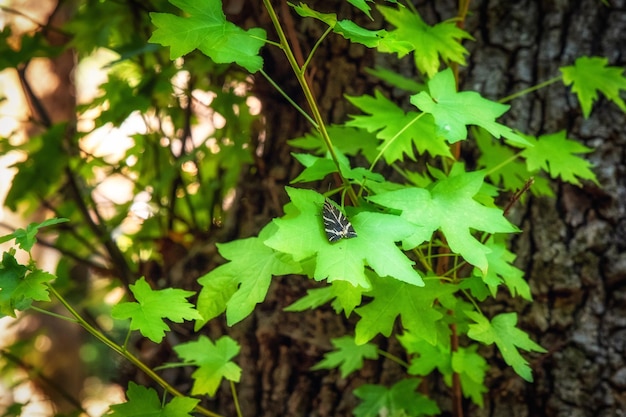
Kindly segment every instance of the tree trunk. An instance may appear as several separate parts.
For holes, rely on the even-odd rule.
[[[566,130],[569,137],[597,150],[589,156],[602,185],[585,184],[582,189],[554,182],[555,198],[529,198],[515,214],[522,233],[513,240],[513,248],[533,290],[535,302],[528,304],[502,296],[493,307],[521,313],[521,324],[549,353],[531,357],[536,382],[526,384],[495,354],[489,360],[494,367],[488,378],[489,389],[483,410],[466,403],[466,416],[618,416],[626,410],[626,330],[626,242],[624,154],[624,116],[615,105],[601,99],[588,121],[583,119],[577,99],[560,83],[513,101],[506,122],[525,133],[538,135]],[[594,0],[551,2],[472,1],[466,28],[477,40],[466,43],[471,52],[467,68],[461,68],[461,89],[476,89],[485,97],[495,100],[560,75],[558,67],[569,65],[580,55],[608,57],[610,65],[625,66],[625,6],[609,8]],[[350,321],[334,315],[329,308],[303,314],[281,313],[281,309],[303,295],[308,284],[301,279],[283,278],[275,280],[265,303],[249,319],[231,329],[248,342],[238,360],[245,370],[240,389],[245,415],[266,416],[349,416],[356,402],[350,391],[364,382],[392,383],[401,371],[386,361],[367,365],[362,371],[344,380],[335,372],[308,370],[330,346],[329,339],[351,331]],[[290,106],[276,94],[267,93],[260,79],[257,85],[267,118],[268,140],[263,157],[263,166],[272,167],[261,180],[262,188],[252,181],[243,194],[248,202],[246,218],[254,218],[257,228],[266,223],[266,215],[277,216],[286,197],[281,187],[294,177],[294,166],[284,141],[310,129]],[[317,53],[310,74],[328,122],[343,122],[348,112],[341,94],[371,93],[376,86],[363,69],[391,58],[387,56],[372,57],[367,49],[351,45],[338,36],[331,36]],[[428,24],[456,16],[455,0],[419,2],[418,9]],[[324,29],[315,22],[294,19],[295,31],[305,56]],[[267,57],[271,75],[285,84],[292,80],[283,56]],[[320,10],[337,12],[340,17],[351,17],[344,1],[334,9],[327,0],[311,6]],[[450,411],[449,391],[435,393],[443,409]],[[415,72],[407,58],[395,66],[409,75]],[[295,85],[282,85],[289,92],[297,92]]]

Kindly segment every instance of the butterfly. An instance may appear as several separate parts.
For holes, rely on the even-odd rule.
[[[327,199],[324,203],[322,210],[322,217],[323,219],[325,232],[329,242],[333,243],[341,239],[348,239],[358,237],[352,225],[344,214]]]

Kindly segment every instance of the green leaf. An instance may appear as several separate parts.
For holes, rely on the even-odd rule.
[[[488,271],[483,277],[484,282],[488,285],[492,296],[495,297],[497,292],[497,288],[500,283],[504,282],[513,297],[518,295],[527,301],[532,301],[532,297],[528,283],[523,279],[524,272],[512,265],[516,257],[513,253],[507,250],[503,242],[497,242],[494,238],[490,238],[486,245],[492,251],[486,254],[489,265]]]
[[[252,73],[262,68],[263,61],[259,54],[260,48],[264,45],[266,38],[265,30],[258,28],[253,28],[246,31],[226,20],[220,0],[210,0],[199,2],[192,0],[168,0],[190,16],[181,17],[166,13],[150,13],[153,24],[158,27],[148,41],[170,47],[170,59],[174,60],[194,50],[198,49],[217,63],[237,63]]]
[[[198,282],[202,287],[198,296],[197,309],[203,318],[196,320],[194,327],[195,331],[199,330],[209,321],[226,311],[227,304],[237,289],[236,274],[237,266],[229,262],[216,268],[198,279]]]
[[[278,231],[265,241],[266,245],[278,251],[292,255],[296,262],[314,256],[316,261],[314,276],[316,280],[328,279],[329,282],[341,280],[350,282],[353,286],[370,287],[364,266],[368,265],[381,276],[388,276],[415,285],[423,285],[420,275],[411,267],[415,263],[407,258],[397,247],[394,242],[401,240],[413,233],[413,226],[397,216],[370,212],[361,212],[349,218],[358,236],[351,239],[342,239],[334,244],[329,243],[324,231],[321,210],[324,200],[323,196],[312,191],[286,187],[292,203],[285,208],[286,216],[273,221],[278,227]]]
[[[408,250],[430,239],[435,230],[440,229],[444,234],[451,250],[461,255],[468,262],[486,273],[488,268],[487,254],[491,250],[472,235],[472,230],[494,233],[512,233],[518,230],[503,215],[500,209],[485,206],[474,199],[483,185],[483,172],[473,172],[461,174],[440,180],[429,190],[416,188],[407,188],[370,197],[370,200],[383,206],[402,211],[401,217],[418,226],[414,234],[403,241],[404,248]]]
[[[437,128],[437,134],[444,136],[451,144],[467,138],[467,125],[476,125],[483,128],[496,138],[504,137],[515,143],[528,144],[523,137],[516,134],[508,127],[495,122],[497,118],[506,112],[510,106],[494,102],[481,97],[478,93],[472,91],[464,92],[457,92],[453,72],[449,68],[436,74],[428,83],[430,93],[424,92],[411,96],[410,102],[424,112],[429,113],[434,117]]]
[[[354,411],[355,417],[378,417],[382,415],[430,416],[439,414],[440,410],[434,401],[415,391],[421,381],[418,379],[409,379],[407,378],[400,381],[388,389],[382,386],[377,385],[365,384],[354,390],[354,394],[363,401]]]
[[[498,186],[502,185],[508,191],[520,190],[531,175],[523,162],[519,161],[519,157],[515,150],[499,141],[495,140],[486,130],[479,128],[473,128],[471,129],[477,145],[480,150],[480,155],[478,161],[478,166],[488,172],[488,177],[494,185]]]
[[[119,417],[192,417],[192,411],[201,400],[185,397],[174,397],[171,401],[164,405],[154,389],[141,386],[131,381],[127,393],[128,402],[121,404],[110,405],[110,412],[106,416]]]
[[[584,56],[577,59],[573,66],[561,67],[560,69],[563,76],[563,81],[566,86],[572,85],[572,91],[576,93],[581,104],[585,118],[589,118],[593,103],[598,99],[597,91],[602,92],[608,99],[612,101],[624,112],[626,112],[626,105],[620,96],[620,90],[626,90],[626,79],[623,67],[607,67],[608,59],[603,57],[588,57]]]
[[[388,22],[398,28],[393,31],[386,37],[411,46],[409,51],[415,51],[414,57],[416,65],[420,72],[424,73],[430,78],[436,74],[440,66],[440,59],[446,63],[455,62],[461,65],[465,65],[465,55],[469,53],[461,44],[462,39],[474,39],[471,35],[456,26],[455,21],[446,21],[433,26],[427,25],[418,14],[413,14],[407,8],[395,9],[390,7],[378,6],[379,10]],[[383,52],[398,52],[393,50],[383,50]]]
[[[225,311],[228,325],[232,326],[246,317],[253,311],[256,305],[264,300],[273,276],[302,273],[302,269],[298,263],[293,262],[292,258],[268,247],[262,242],[274,232],[275,226],[270,224],[260,232],[258,237],[237,240],[222,244],[217,244],[220,254],[230,262],[220,266],[199,279],[198,283],[203,287],[199,295],[198,304],[198,310],[203,317],[195,323],[196,331],[213,318]]]
[[[420,154],[427,152],[434,156],[444,156],[451,157],[449,149],[442,136],[435,135],[434,121],[430,115],[421,115],[415,112],[405,113],[402,109],[382,95],[379,91],[375,91],[375,97],[365,95],[358,97],[347,97],[350,102],[368,115],[351,115],[352,120],[346,123],[347,126],[362,128],[370,132],[377,132],[377,138],[382,139],[383,143],[378,148],[383,154],[388,164],[404,159],[404,154],[415,161],[414,145]]]
[[[384,39],[387,34],[387,30],[371,30],[364,28],[349,20],[344,19],[337,22],[333,29],[336,33],[340,34],[345,38],[353,42],[362,44],[370,48],[378,47]]]
[[[368,132],[362,129],[354,128],[343,125],[331,125],[327,130],[334,147],[346,155],[350,155],[355,156],[360,153],[371,163],[379,152],[376,149],[378,142],[375,136]],[[318,132],[313,131],[302,137],[293,139],[288,141],[289,145],[292,146],[313,151],[318,154],[326,154],[326,146],[323,142]]]
[[[192,395],[199,395],[206,394],[214,396],[223,378],[235,382],[239,382],[241,375],[241,369],[238,365],[231,361],[239,352],[240,348],[236,341],[227,336],[223,336],[214,343],[210,339],[205,336],[201,335],[198,340],[181,344],[174,346],[176,353],[187,363],[199,367],[192,374],[194,381],[192,391]]]
[[[19,264],[13,255],[4,251],[0,268],[0,315],[7,316],[16,317],[15,310],[24,310],[30,307],[33,301],[50,301],[48,287],[44,284],[56,278],[54,276],[38,269],[30,272],[26,266]]]
[[[532,382],[532,373],[527,361],[519,354],[518,347],[528,351],[547,352],[543,348],[531,340],[526,333],[516,327],[517,321],[517,313],[506,313],[500,314],[494,317],[491,322],[484,316],[476,312],[465,311],[465,314],[477,323],[469,325],[468,337],[488,345],[495,343],[502,355],[506,363],[514,369],[517,374],[527,381]]]
[[[436,369],[447,379],[451,379],[452,371],[450,360],[451,356],[450,344],[443,340],[439,343],[433,344],[411,331],[405,331],[403,335],[398,336],[398,339],[409,355],[411,355],[410,360],[410,365],[408,369],[408,374],[424,376],[428,375]]]
[[[326,287],[307,290],[307,295],[306,295],[284,309],[286,311],[303,311],[307,309],[313,309],[321,306],[334,299],[333,304],[335,312],[339,313],[344,311],[346,317],[349,317],[354,308],[361,304],[362,295],[364,288],[355,286],[345,281],[333,281],[331,285]]]
[[[352,21],[345,19],[338,22],[336,14],[332,13],[323,13],[313,10],[307,5],[303,3],[296,5],[290,3],[291,7],[302,17],[311,17],[320,20],[332,28],[334,32],[340,34],[345,38],[353,42],[359,43],[371,48],[377,47],[383,40],[388,31],[382,30],[371,30],[363,28]]]
[[[30,223],[26,229],[17,228],[13,233],[0,237],[0,243],[6,242],[12,239],[15,239],[17,245],[22,249],[29,252],[37,241],[36,236],[37,233],[41,228],[69,221],[69,219],[61,218],[52,218],[39,223]]]
[[[130,330],[140,330],[142,335],[159,344],[170,327],[162,320],[166,318],[179,324],[185,320],[201,319],[201,316],[186,299],[196,293],[195,292],[171,288],[160,290],[152,290],[143,277],[129,286],[137,302],[125,302],[114,306],[111,312],[112,316],[117,319],[131,319]]]
[[[310,369],[314,370],[339,368],[341,372],[341,377],[346,378],[349,374],[362,368],[364,359],[378,359],[377,346],[368,343],[360,345],[355,344],[354,339],[348,335],[343,337],[331,339],[331,343],[334,345],[335,351],[325,354],[325,358]]]
[[[370,11],[371,11],[371,7],[366,3],[369,2],[373,2],[373,0],[346,0],[352,5],[360,10],[364,13],[371,19],[373,20]]]
[[[457,351],[452,351],[449,343],[440,343],[433,345],[411,332],[407,332],[397,338],[410,356],[409,374],[424,376],[431,374],[436,369],[442,374],[446,385],[451,386],[453,373],[459,373],[461,381],[461,387],[465,396],[470,398],[478,405],[483,406],[483,393],[488,390],[484,385],[484,379],[488,366],[484,358],[476,352],[478,345],[473,345],[467,348],[458,347]]]
[[[425,85],[411,78],[408,78],[398,73],[382,67],[378,67],[374,69],[368,68],[364,69],[368,74],[378,78],[392,86],[413,93],[417,93],[426,89]]]
[[[433,307],[435,300],[441,296],[455,291],[456,287],[452,285],[443,285],[434,280],[427,281],[428,286],[421,288],[394,280],[384,279],[373,280],[373,289],[368,295],[373,297],[372,301],[366,305],[355,310],[361,317],[355,328],[355,340],[357,344],[366,343],[379,333],[386,337],[390,337],[396,317],[400,317],[404,329],[422,338],[433,345],[438,343],[438,336],[440,329],[440,320],[444,316]]]
[[[302,154],[292,153],[292,156],[305,166],[305,170],[297,177],[291,181],[293,183],[315,181],[323,179],[328,175],[337,172],[337,168],[334,162],[330,158],[330,154],[325,158],[320,158],[310,154]],[[384,176],[370,171],[361,167],[351,168],[349,159],[336,150],[336,154],[338,158],[341,175],[345,178],[360,184],[366,181],[384,182]]]
[[[451,360],[452,370],[460,376],[461,386],[464,396],[471,398],[476,405],[483,407],[483,394],[489,390],[484,384],[485,375],[489,368],[485,359],[476,351],[478,347],[477,345],[471,345],[469,348],[459,347],[457,351],[453,352]],[[451,386],[450,382],[448,385]]]
[[[560,177],[564,181],[577,185],[580,185],[579,179],[586,179],[598,184],[596,176],[590,169],[592,163],[574,154],[582,154],[591,152],[593,150],[575,141],[567,139],[565,131],[561,131],[550,135],[543,135],[538,138],[528,136],[524,136],[532,146],[523,150],[521,154],[526,159],[526,163],[529,171],[541,169],[549,173],[552,178]]]

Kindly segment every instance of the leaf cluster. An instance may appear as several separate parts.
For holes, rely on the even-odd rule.
[[[285,310],[295,313],[329,304],[335,312],[355,319],[353,333],[331,340],[333,347],[311,370],[337,369],[343,379],[362,369],[365,360],[392,359],[408,376],[389,387],[365,384],[353,392],[362,401],[353,413],[358,416],[421,416],[441,413],[438,404],[415,390],[434,373],[440,374],[447,385],[482,407],[488,363],[478,348],[493,345],[508,365],[525,381],[532,381],[532,369],[522,352],[545,352],[519,327],[517,312],[503,312],[488,318],[480,303],[504,290],[531,303],[531,290],[507,245],[507,236],[520,232],[497,202],[510,194],[512,203],[519,203],[526,189],[536,196],[551,195],[550,180],[579,184],[598,181],[584,155],[592,151],[561,131],[537,136],[516,130],[500,121],[511,106],[483,98],[478,91],[458,91],[455,69],[464,64],[468,52],[463,43],[474,39],[452,19],[430,26],[413,7],[390,3],[372,8],[368,1],[348,0],[369,18],[377,12],[386,24],[375,31],[301,3],[289,5],[301,19],[314,19],[327,28],[302,64],[295,59],[281,22],[269,1],[263,4],[274,26],[276,39],[260,28],[243,29],[226,19],[220,0],[156,2],[156,11],[128,13],[115,1],[86,5],[65,29],[73,34],[71,45],[84,57],[104,46],[118,57],[109,64],[108,78],[100,87],[101,94],[78,109],[82,121],[95,111],[91,129],[77,132],[65,123],[52,124],[46,114],[38,114],[44,131],[25,143],[2,141],[0,151],[24,153],[4,205],[32,212],[43,204],[56,218],[18,229],[0,239],[30,253],[42,228],[53,226],[60,237],[52,245],[67,257],[60,265],[84,264],[106,276],[114,276],[129,298],[111,307],[110,316],[129,325],[125,342],[115,341],[94,326],[67,301],[61,283],[69,281],[61,266],[55,275],[17,261],[15,248],[4,253],[0,266],[0,314],[16,317],[19,312],[50,301],[51,292],[66,308],[74,321],[143,371],[174,398],[160,400],[156,390],[129,383],[127,403],[111,406],[111,415],[218,415],[200,405],[201,396],[214,396],[224,381],[229,381],[239,414],[234,385],[244,371],[234,361],[240,350],[238,342],[226,335],[214,341],[202,334],[206,324],[224,314],[229,327],[246,320],[265,299],[274,276],[294,276],[311,281],[311,289]],[[289,141],[303,170],[285,189],[284,214],[265,225],[256,236],[232,240],[219,233],[237,220],[228,208],[239,183],[254,158],[256,114],[249,106],[249,73],[265,76],[311,124],[311,132]],[[382,53],[411,58],[421,77],[412,80],[383,67],[369,71],[386,84],[405,91],[410,105],[402,107],[382,91],[345,98],[357,111],[345,123],[327,126],[309,84],[307,67],[318,46],[333,33]],[[581,57],[571,66],[561,68],[561,81],[576,93],[587,118],[599,91],[626,112],[619,93],[626,88],[626,77],[603,58]],[[157,344],[163,344],[174,323],[194,322],[193,337],[172,346],[180,360],[158,368],[193,367],[189,393],[179,392],[132,353],[128,343],[133,331]],[[170,261],[196,241],[218,234],[216,247],[225,262],[197,279],[198,292],[148,276],[140,266],[157,262],[167,271]],[[282,51],[302,89],[306,111],[263,70],[262,47]],[[85,140],[98,129],[117,128],[137,114],[144,127],[129,135],[129,145],[112,155],[85,149]],[[4,46],[3,68],[17,68],[36,56],[52,56],[58,52],[36,36],[25,38],[20,51]],[[357,234],[331,243],[325,231],[322,207],[331,198]],[[96,197],[109,176],[125,180],[134,198],[109,202],[109,212]],[[405,353],[398,358],[377,348],[379,337],[397,337]],[[460,143],[472,143],[479,152],[476,169],[468,169],[461,156]],[[141,206],[147,211],[142,223],[131,232],[124,227]],[[227,120],[207,133],[197,133],[203,118]],[[319,183],[334,181],[334,187],[323,195]],[[96,17],[108,12],[116,19],[107,23]],[[382,174],[391,170],[400,175],[395,181]],[[150,33],[149,44],[138,33]]]

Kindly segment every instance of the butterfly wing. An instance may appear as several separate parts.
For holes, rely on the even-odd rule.
[[[343,238],[351,238],[358,237],[353,227],[345,215],[336,207],[327,200],[324,203],[322,210],[322,214],[326,236],[331,243],[335,242]]]

